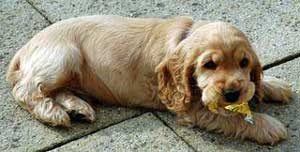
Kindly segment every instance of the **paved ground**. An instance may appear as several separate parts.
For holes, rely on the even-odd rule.
[[[49,150],[60,151],[182,151],[300,151],[300,118],[300,105],[298,97],[300,79],[298,75],[300,71],[300,30],[300,3],[296,1],[285,1],[251,2],[239,0],[232,2],[218,0],[211,3],[207,1],[185,0],[165,0],[159,1],[133,0],[33,0],[0,0],[0,151],[45,151]],[[75,123],[71,129],[60,129],[46,126],[33,119],[30,115],[14,103],[10,93],[10,89],[5,81],[4,76],[7,66],[14,53],[31,38],[34,34],[53,23],[66,18],[92,14],[115,14],[133,17],[166,17],[178,15],[188,15],[198,19],[221,20],[230,22],[236,25],[248,35],[266,69],[265,74],[282,78],[290,82],[294,90],[294,101],[288,105],[273,105],[267,104],[262,107],[263,111],[277,118],[287,125],[289,134],[289,139],[275,146],[260,146],[254,143],[225,137],[219,134],[209,133],[196,128],[190,129],[176,125],[172,114],[157,112],[146,112],[141,109],[130,109],[97,105],[97,121],[92,124]]]

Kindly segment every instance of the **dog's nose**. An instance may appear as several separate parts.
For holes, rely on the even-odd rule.
[[[240,91],[238,90],[226,90],[223,92],[224,98],[225,96],[226,101],[231,103],[235,102],[239,99],[240,93]]]

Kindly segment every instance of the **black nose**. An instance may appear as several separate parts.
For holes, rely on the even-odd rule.
[[[226,101],[231,103],[235,102],[239,99],[240,93],[240,91],[234,90],[225,90],[223,94],[226,100]]]

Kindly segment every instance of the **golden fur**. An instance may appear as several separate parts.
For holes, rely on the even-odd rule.
[[[262,81],[262,68],[249,42],[243,33],[231,25],[221,22],[214,22],[194,21],[188,17],[179,17],[168,19],[136,19],[113,16],[90,16],[65,20],[54,24],[39,33],[20,49],[12,60],[7,73],[7,80],[12,84],[14,97],[19,104],[41,121],[54,126],[70,126],[70,119],[69,115],[74,113],[83,115],[86,120],[95,121],[95,114],[90,105],[83,99],[77,97],[76,92],[84,93],[94,97],[106,103],[125,106],[143,107],[163,110],[167,109],[177,114],[181,124],[192,125],[222,133],[229,136],[250,139],[262,144],[273,144],[287,137],[287,131],[283,124],[271,117],[264,114],[254,113],[255,124],[251,125],[243,120],[243,116],[225,111],[223,107],[229,104],[222,96],[218,102],[220,106],[218,115],[208,111],[206,105],[211,102],[211,95],[220,94],[227,89],[237,89],[241,91],[241,96],[245,95],[250,83],[254,83],[256,87],[254,99],[261,101],[264,96],[269,100],[280,101],[286,103],[291,99],[291,91],[288,86],[279,80]]]

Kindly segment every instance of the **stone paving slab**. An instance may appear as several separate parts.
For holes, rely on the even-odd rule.
[[[298,45],[300,41],[300,33],[299,29],[300,25],[300,2],[294,1],[283,1],[279,0],[265,1],[246,1],[242,0],[232,1],[217,0],[211,2],[203,0],[133,0],[65,0],[61,1],[57,0],[53,1],[37,0],[28,0],[53,22],[72,17],[87,15],[104,14],[111,14],[132,17],[166,17],[182,15],[193,16],[195,20],[220,20],[230,22],[234,24],[248,35],[255,49],[262,60],[263,64],[268,64],[286,56],[289,55],[300,52]]]
[[[20,152],[25,151],[33,151],[53,146],[56,144],[65,142],[89,133],[119,122],[125,119],[141,114],[141,111],[130,109],[99,106],[96,111],[97,115],[97,121],[92,124],[87,124],[75,123],[71,129],[62,129],[49,127],[42,124],[33,118],[26,112],[14,103],[14,101],[10,93],[11,90],[5,80],[5,74],[7,66],[16,51],[23,45],[36,33],[50,24],[40,15],[24,0],[1,0],[0,3],[0,151],[10,151],[8,152],[16,151]]]
[[[300,151],[300,147],[299,143],[300,139],[300,118],[299,120],[300,110],[299,92],[300,86],[300,79],[299,75],[300,71],[300,58],[296,59],[265,71],[265,75],[273,76],[284,79],[290,83],[294,91],[294,99],[291,103],[286,105],[276,104],[263,104],[260,111],[268,114],[280,120],[287,126],[289,135],[288,139],[274,146],[262,146],[257,144],[250,141],[242,141],[237,139],[226,137],[220,134],[212,133],[208,133],[203,130],[196,128],[191,129],[177,125],[175,122],[175,117],[168,113],[164,113],[158,112],[159,116],[181,137],[197,150],[200,151]]]
[[[258,2],[243,2],[243,4],[239,4],[240,0],[233,2],[226,2],[219,0],[212,3],[204,3],[194,0],[185,1],[181,0],[175,0],[149,1],[143,0],[139,1],[133,0],[100,1],[76,0],[53,1],[29,0],[35,6],[53,22],[66,18],[77,16],[96,14],[114,14],[133,17],[166,17],[178,15],[190,15],[197,19],[221,20],[228,21],[236,25],[245,32],[249,36],[263,63],[267,64],[289,55],[300,52],[299,47],[300,38],[298,29],[300,22],[299,14],[300,10],[300,5],[297,1],[289,2],[271,1],[274,3]],[[5,81],[4,77],[8,63],[16,51],[32,37],[37,32],[50,24],[30,6],[23,0],[0,0],[0,7],[0,125],[0,151],[32,151],[50,148],[58,144],[62,144],[99,130],[96,134],[101,134],[101,129],[141,114],[141,111],[132,109],[98,106],[96,111],[97,115],[97,119],[96,123],[90,124],[75,123],[72,128],[68,129],[53,128],[44,125],[35,120],[26,112],[14,103],[10,93],[10,89]],[[299,126],[299,104],[298,95],[295,95],[295,101],[288,105],[270,105],[264,106],[269,108],[264,108],[267,113],[279,119],[288,125],[290,139],[274,147],[268,146],[259,146],[251,142],[238,140],[224,137],[221,135],[210,133],[197,129],[188,129],[184,127],[177,126],[172,115],[165,113],[159,113],[162,118],[183,138],[196,149],[200,151],[242,151],[246,150],[275,151],[300,151],[299,143],[300,139]],[[297,75],[300,69],[299,64],[299,59],[295,60],[266,71],[266,74],[272,75],[286,79],[292,83],[295,90],[299,92],[299,78]],[[147,118],[150,127],[153,120],[155,125],[151,126],[159,126],[165,129],[168,137],[160,139],[172,148],[180,148],[185,151],[186,145],[159,121],[151,116],[144,116],[140,118]],[[122,123],[103,130],[104,131],[114,129],[126,130],[127,127],[121,127],[126,121]],[[129,136],[123,135],[119,144],[121,147],[121,141],[128,141]],[[147,127],[139,126],[133,129],[142,131],[148,127],[148,123]],[[138,148],[145,146],[137,141],[131,143],[139,143]],[[150,134],[152,136],[146,139],[156,139],[154,135]],[[151,146],[151,140],[150,141],[145,147]],[[144,123],[144,121],[137,121],[135,117],[134,122],[139,122]],[[109,141],[103,144],[109,145]],[[150,135],[144,134],[145,137]]]
[[[102,151],[100,152],[109,151],[107,152],[116,151],[139,151],[137,152],[148,151],[162,152],[169,151],[183,151],[188,152],[193,150],[178,137],[156,117],[151,113],[147,113],[136,118],[132,119],[126,121],[111,127],[105,129],[81,139],[71,142],[51,151],[56,152],[64,152],[68,151],[77,152],[93,152]]]

